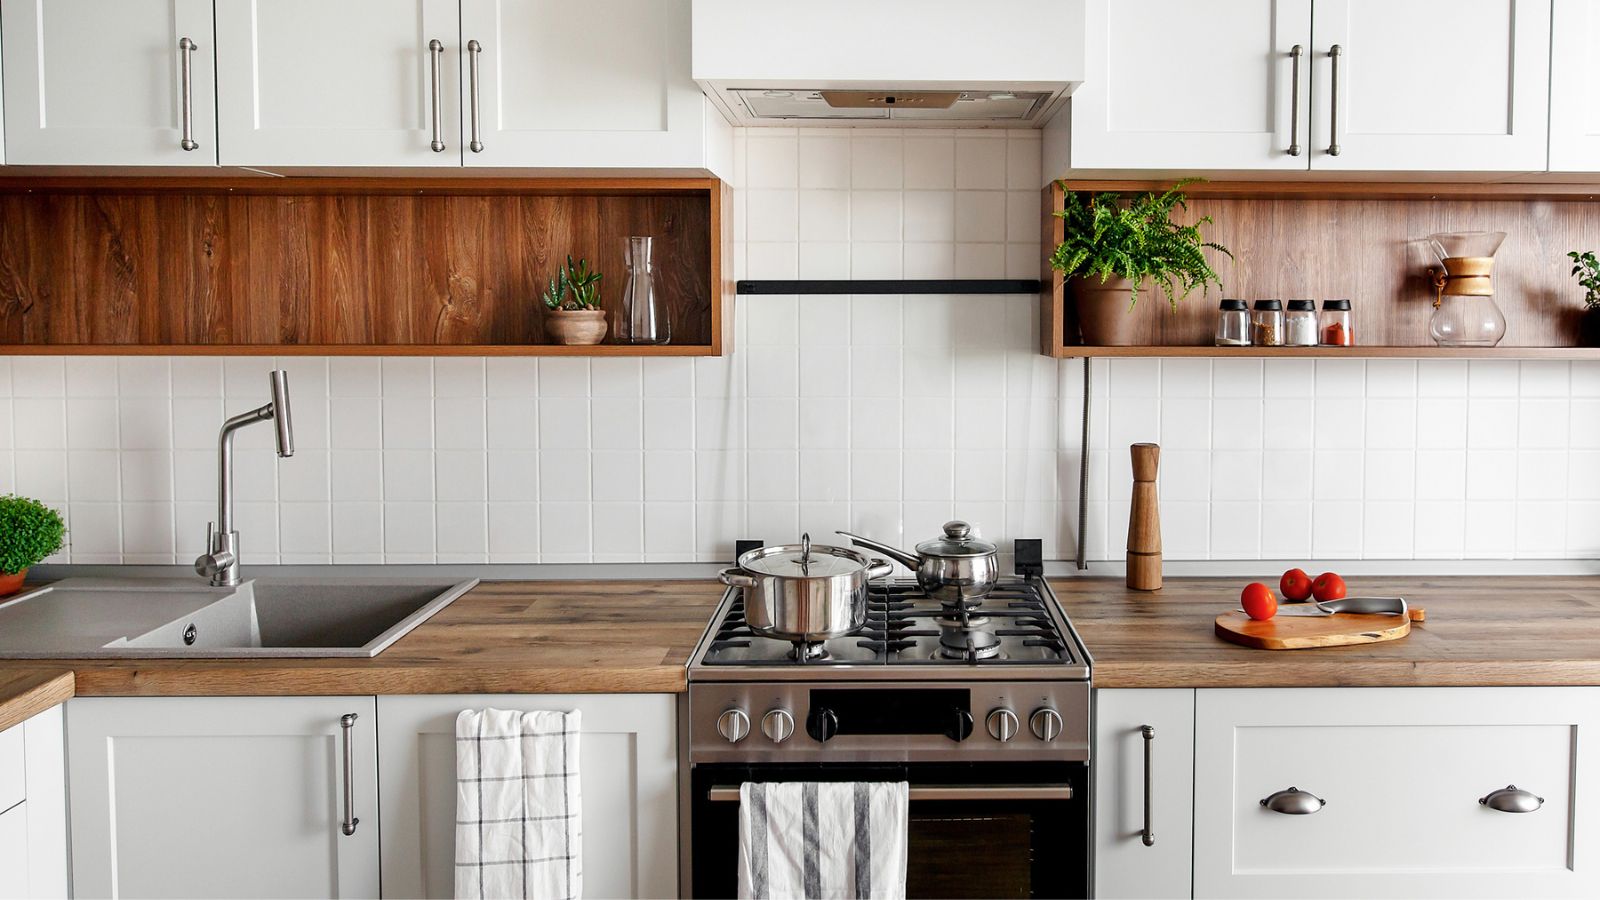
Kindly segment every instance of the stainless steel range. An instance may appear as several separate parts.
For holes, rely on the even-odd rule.
[[[856,633],[819,642],[794,642],[758,635],[745,623],[743,589],[730,587],[690,662],[685,716],[687,753],[685,890],[694,896],[731,896],[736,872],[738,787],[743,781],[904,780],[911,784],[911,848],[908,889],[911,896],[1081,896],[1087,893],[1091,660],[1047,583],[1036,575],[1006,577],[980,601],[947,606],[931,598],[911,579],[877,580],[868,588],[866,624]]]

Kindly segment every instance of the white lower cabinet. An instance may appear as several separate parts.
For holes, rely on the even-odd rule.
[[[1188,897],[1191,891],[1194,718],[1195,691],[1188,689],[1104,689],[1095,691],[1094,785],[1095,789],[1094,896],[1102,898],[1153,898]]]
[[[1600,775],[1600,688],[1321,689],[1200,690],[1195,709],[1194,890],[1198,897],[1600,897],[1600,805],[1584,793]],[[1326,805],[1301,797],[1309,814],[1276,813],[1261,802],[1276,792],[1293,789],[1308,793]],[[1512,784],[1526,793],[1527,812],[1502,811],[1479,800]]]
[[[67,738],[74,896],[80,897],[373,897],[379,894],[377,748],[374,697],[76,698],[67,705]],[[342,833],[347,814],[359,820],[352,834]],[[346,729],[341,721],[348,713],[357,715]],[[344,809],[347,786],[352,808]]]
[[[462,709],[579,710],[582,714],[580,737],[584,895],[594,897],[677,897],[677,822],[676,697],[662,694],[566,695],[437,695],[378,697],[379,750],[382,761],[380,796],[384,894],[396,897],[452,897],[454,884],[455,760],[454,724]]]
[[[0,900],[19,898],[64,898],[68,896],[66,809],[63,738],[63,714],[58,705],[0,732]]]

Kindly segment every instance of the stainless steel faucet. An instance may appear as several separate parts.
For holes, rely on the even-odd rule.
[[[212,586],[235,586],[241,582],[239,563],[239,534],[233,526],[233,438],[236,431],[245,426],[262,421],[274,420],[277,454],[286,459],[294,454],[294,446],[287,373],[281,369],[269,373],[272,401],[254,410],[226,419],[219,433],[218,520],[208,525],[207,552],[196,559],[195,568],[198,574],[209,577]]]

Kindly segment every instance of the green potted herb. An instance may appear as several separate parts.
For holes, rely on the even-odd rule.
[[[1574,263],[1570,274],[1577,277],[1579,286],[1585,289],[1584,306],[1579,331],[1579,343],[1583,346],[1600,346],[1600,260],[1593,251],[1569,251],[1568,256]]]
[[[549,281],[540,298],[549,312],[545,320],[546,331],[556,342],[566,345],[591,345],[600,343],[607,331],[605,313],[600,304],[600,291],[601,273],[590,270],[587,259],[579,259],[576,264],[568,254],[565,266]]]
[[[22,588],[28,568],[59,551],[64,544],[65,524],[59,512],[35,500],[8,494],[0,497],[0,597],[12,595]]]
[[[1111,191],[1095,195],[1067,190],[1063,209],[1053,214],[1064,220],[1064,239],[1051,254],[1051,266],[1064,275],[1073,298],[1084,345],[1130,345],[1146,342],[1140,320],[1131,315],[1142,292],[1158,285],[1175,311],[1178,301],[1198,287],[1209,292],[1209,285],[1222,283],[1203,251],[1210,248],[1232,257],[1226,248],[1204,239],[1200,227],[1212,223],[1208,215],[1187,226],[1172,221],[1173,211],[1188,209],[1182,188],[1194,180],[1182,181],[1160,194],[1148,192],[1131,198]]]

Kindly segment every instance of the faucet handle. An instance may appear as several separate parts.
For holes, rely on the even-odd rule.
[[[214,521],[208,521],[207,526],[207,535],[205,543],[205,548],[208,554],[215,548],[216,525]]]

